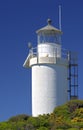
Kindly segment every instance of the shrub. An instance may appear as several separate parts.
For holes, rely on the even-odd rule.
[[[70,114],[71,113],[73,112],[78,108],[83,108],[83,100],[72,100],[68,102],[67,105],[69,109]]]
[[[41,127],[36,130],[47,130],[49,129],[45,127]]]
[[[28,120],[29,116],[24,114],[22,114],[20,115],[14,116],[9,119],[9,122],[15,122],[19,121]]]

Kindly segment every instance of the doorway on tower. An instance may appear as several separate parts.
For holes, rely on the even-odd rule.
[[[69,94],[69,100],[79,99],[78,98],[78,57],[77,52],[71,52],[70,50],[69,55],[69,61],[68,74],[69,88],[68,92]]]

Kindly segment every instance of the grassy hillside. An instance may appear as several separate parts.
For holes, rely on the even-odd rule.
[[[53,113],[41,116],[41,115],[37,117],[31,117],[27,115],[19,115],[12,117],[7,121],[5,122],[1,122],[0,125],[0,130],[83,130],[83,100],[72,100],[65,104],[54,109]]]

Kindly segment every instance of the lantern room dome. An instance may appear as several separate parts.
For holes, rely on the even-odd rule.
[[[52,34],[62,34],[62,31],[58,29],[51,25],[52,21],[49,19],[47,20],[48,24],[48,25],[36,31],[37,34],[42,34],[40,33],[49,34],[51,33]]]

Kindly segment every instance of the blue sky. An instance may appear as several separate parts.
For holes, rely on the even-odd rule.
[[[12,116],[19,114],[26,113],[24,114],[29,114],[32,112],[30,111],[31,107],[30,103],[31,101],[30,96],[31,84],[30,69],[27,69],[23,68],[23,64],[27,56],[29,51],[27,46],[28,42],[32,42],[34,48],[37,44],[37,37],[35,31],[40,28],[46,25],[47,24],[46,22],[48,18],[51,18],[53,22],[53,25],[57,27],[58,29],[58,6],[62,4],[62,29],[63,33],[62,40],[62,47],[72,51],[77,51],[78,53],[79,75],[79,98],[83,100],[83,1],[81,0],[0,0],[0,121],[2,121],[6,120]]]

